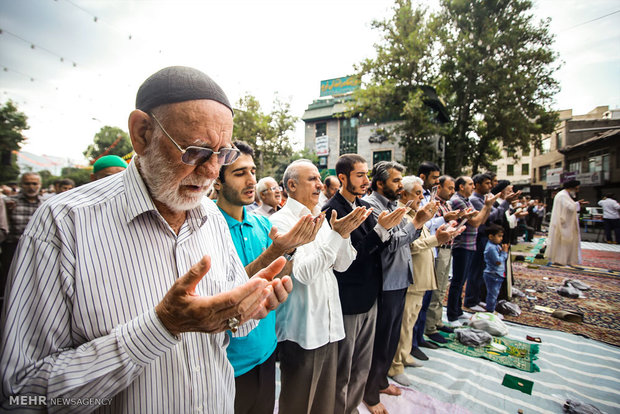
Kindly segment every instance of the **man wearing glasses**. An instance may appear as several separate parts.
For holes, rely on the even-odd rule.
[[[136,155],[125,171],[52,198],[38,210],[21,238],[9,276],[0,357],[2,409],[19,407],[19,396],[42,396],[45,406],[65,410],[61,397],[81,406],[80,411],[99,409],[103,412],[232,412],[235,392],[233,370],[226,358],[227,329],[235,336],[246,336],[259,320],[285,300],[292,288],[291,278],[272,279],[286,263],[281,257],[249,279],[234,247],[227,225],[216,205],[204,196],[222,165],[232,164],[240,154],[232,145],[233,112],[222,89],[204,73],[187,67],[169,67],[158,72],[144,82],[137,93],[136,109],[129,116],[129,130]]]
[[[253,211],[254,214],[269,217],[280,209],[281,195],[281,189],[273,177],[264,177],[257,183],[257,192],[262,203],[261,206]]]

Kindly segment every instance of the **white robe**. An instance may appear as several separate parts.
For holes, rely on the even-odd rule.
[[[554,198],[548,237],[547,242],[547,247],[545,256],[552,262],[564,265],[581,263],[580,236],[580,231],[578,217],[578,213],[580,209],[580,204],[572,199],[567,190],[561,190]]]

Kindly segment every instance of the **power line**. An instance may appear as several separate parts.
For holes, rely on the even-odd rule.
[[[560,32],[564,32],[589,23],[596,21],[615,14],[620,12],[620,10],[617,10],[613,12],[607,14],[593,19],[573,26],[566,29],[560,31]]]

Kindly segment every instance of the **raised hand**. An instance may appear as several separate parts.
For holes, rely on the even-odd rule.
[[[387,230],[389,230],[400,223],[405,214],[406,214],[407,208],[403,207],[400,207],[389,213],[387,210],[381,212],[378,217],[377,221],[381,226]]]
[[[337,214],[336,210],[332,210],[332,214],[330,220],[330,224],[333,230],[339,233],[344,238],[348,238],[351,232],[361,225],[372,212],[372,209],[367,209],[364,207],[357,207],[346,216],[341,219],[337,219]]]
[[[511,202],[518,199],[521,196],[522,192],[521,190],[520,190],[516,192],[512,192],[506,196],[505,200],[509,202]]]
[[[461,210],[455,210],[446,213],[445,212],[443,216],[446,223],[456,219],[461,217],[462,213],[461,214]]]
[[[502,249],[504,252],[508,252],[510,245],[506,243],[505,243],[503,244],[502,245]]]
[[[493,203],[498,199],[501,194],[502,193],[497,193],[496,195],[486,194],[484,203],[488,208],[492,207]]]
[[[422,208],[417,211],[413,221],[415,228],[419,229],[429,220],[434,216],[437,210],[438,206],[438,201],[431,201]]]
[[[285,234],[278,233],[277,229],[274,225],[270,231],[269,236],[272,240],[275,248],[279,249],[282,252],[289,252],[302,245],[312,242],[315,238],[323,223],[325,216],[324,212],[315,218],[310,214],[303,217]]]
[[[227,292],[223,292],[212,296],[200,296],[195,293],[196,286],[212,266],[210,256],[204,256],[198,263],[194,264],[186,274],[178,278],[155,309],[157,316],[173,336],[183,332],[199,332],[214,333],[223,331],[229,328],[228,319],[235,317],[241,324],[252,318],[261,318],[285,300],[292,288],[292,280],[287,276],[281,279],[272,280],[274,276],[284,267],[286,261],[283,257],[277,260],[250,279],[246,283]]]

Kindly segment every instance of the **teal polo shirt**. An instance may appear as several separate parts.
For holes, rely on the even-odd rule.
[[[275,328],[276,318],[273,310],[245,337],[233,337],[228,333],[230,342],[227,348],[227,356],[234,369],[235,378],[242,375],[266,361],[275,350],[277,343]],[[237,252],[244,266],[249,264],[271,245],[272,241],[268,236],[272,226],[269,220],[265,217],[247,213],[243,206],[243,221],[239,222],[220,209],[227,222]]]

